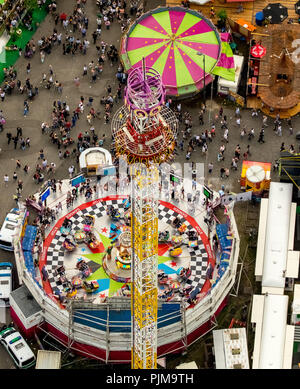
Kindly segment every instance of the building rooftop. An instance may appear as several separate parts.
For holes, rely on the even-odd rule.
[[[42,310],[38,303],[35,300],[30,292],[25,285],[23,285],[17,289],[13,290],[11,293],[11,297],[17,304],[22,313],[25,317],[26,318],[28,318]]]
[[[232,329],[215,330],[213,333],[214,348],[216,365],[216,369],[249,369],[249,363],[247,341],[247,337],[245,328],[230,328]]]

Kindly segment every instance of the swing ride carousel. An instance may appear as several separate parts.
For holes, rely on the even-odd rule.
[[[57,205],[62,201],[62,208],[53,221],[32,224],[32,209],[46,217],[43,208],[33,201],[20,205],[20,217],[15,236],[14,249],[21,288],[13,291],[11,299],[11,316],[20,329],[27,335],[40,331],[53,337],[75,353],[109,363],[129,363],[131,359],[131,273],[133,262],[131,246],[137,236],[133,232],[131,218],[136,218],[135,212],[140,212],[145,220],[148,216],[144,202],[153,201],[154,196],[137,194],[131,204],[134,189],[128,184],[117,192],[101,186],[101,178],[100,183],[93,182],[97,188],[94,199],[86,199],[67,179],[63,181],[61,194],[49,190],[47,208],[57,211]],[[232,207],[225,207],[221,220],[215,218],[214,209],[220,205],[220,194],[206,188],[197,182],[196,191],[192,185],[192,180],[185,177],[173,165],[173,181],[163,173],[154,188],[159,192],[158,200],[151,209],[154,224],[158,227],[158,233],[153,235],[152,275],[157,273],[157,357],[172,353],[181,352],[215,326],[216,317],[226,305],[228,295],[235,281],[239,247],[239,238]],[[153,162],[162,162],[172,158],[178,123],[174,113],[164,105],[165,93],[159,74],[152,69],[145,66],[130,71],[124,106],[117,112],[112,124],[116,155],[126,155],[128,162],[143,162],[148,166]],[[24,301],[19,297],[21,293],[30,293],[30,300],[35,307],[35,317],[26,317],[22,314]],[[67,203],[62,200],[73,190],[74,201]],[[145,244],[144,236],[138,236],[140,251]],[[137,207],[134,201],[140,197],[144,206]]]
[[[170,108],[165,105],[165,89],[162,83],[160,74],[152,68],[143,66],[143,67],[133,69],[128,76],[127,86],[125,89],[125,103],[114,115],[111,126],[114,143],[116,157],[126,156],[128,163],[143,163],[148,166],[150,162],[155,162],[159,164],[168,161],[172,158],[178,130],[178,121],[175,114]]]
[[[44,242],[40,237],[39,227],[34,227],[32,220],[34,211],[20,204],[20,217],[14,247],[19,278],[23,285],[11,293],[11,314],[14,321],[25,335],[31,336],[36,332],[43,336],[52,336],[75,353],[109,363],[130,363],[131,283],[131,238],[130,220],[131,214],[130,187],[119,195],[106,193],[87,202],[84,196],[79,195],[71,207],[65,204],[55,220],[46,229]],[[220,221],[208,213],[203,188],[198,183],[194,201],[190,202],[180,196],[183,180],[173,186],[175,193],[175,198],[166,197],[164,187],[160,192],[158,204],[158,249],[157,253],[158,317],[158,356],[181,352],[202,335],[214,328],[217,316],[226,305],[228,294],[235,282],[237,262],[239,251],[239,238],[232,208],[228,208]],[[35,304],[35,317],[24,318],[24,300],[17,296],[25,289],[30,298],[26,299],[26,304]],[[47,200],[49,208],[54,209],[60,200],[56,193],[51,193]],[[70,190],[69,180],[63,180],[62,196]],[[192,193],[192,185],[185,183],[185,190]],[[219,194],[214,192],[213,203],[218,203]],[[32,246],[28,252],[28,239]],[[39,266],[33,266],[36,258]],[[31,236],[34,228],[35,234]]]

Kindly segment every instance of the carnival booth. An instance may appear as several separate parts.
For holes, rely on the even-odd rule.
[[[269,191],[270,184],[271,178],[271,163],[263,162],[258,162],[243,160],[242,171],[240,180],[241,189],[247,191],[252,191],[254,196],[259,197],[263,197],[264,192]]]
[[[244,56],[234,55],[233,54],[234,59],[235,71],[235,79],[234,81],[230,81],[225,79],[221,77],[219,77],[218,84],[218,94],[225,95],[227,95],[230,91],[234,93],[237,93],[241,77],[244,61]]]
[[[112,158],[110,152],[103,148],[99,147],[92,147],[94,148],[89,148],[85,150],[80,154],[79,161],[80,169],[88,175],[105,175],[102,169],[109,168],[112,164]]]
[[[227,17],[228,22],[233,34],[239,36],[241,40],[245,40],[249,42],[251,38],[251,35],[255,30],[257,28],[248,21],[242,18],[235,20],[228,18]]]

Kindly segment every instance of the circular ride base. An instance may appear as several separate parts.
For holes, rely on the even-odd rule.
[[[127,196],[116,195],[102,198],[79,205],[71,211],[64,208],[66,214],[58,220],[45,240],[43,254],[40,259],[40,269],[45,265],[49,277],[47,282],[43,282],[44,291],[53,297],[58,290],[62,292],[64,288],[55,272],[56,268],[62,265],[66,268],[66,277],[69,279],[80,274],[75,265],[84,258],[92,272],[86,281],[96,280],[100,287],[92,293],[88,293],[83,289],[79,289],[73,299],[82,298],[98,303],[103,301],[107,297],[122,295],[122,290],[130,276],[130,271],[117,268],[115,262],[106,258],[107,249],[112,245],[111,234],[114,223],[106,212],[108,206],[112,205],[120,211],[121,215],[124,214],[124,200]],[[188,214],[188,202],[180,201],[175,205],[167,201],[160,200],[158,210],[159,232],[169,230],[171,237],[177,231],[170,225],[176,216],[187,226],[186,232],[193,230],[197,232],[199,240],[198,248],[193,248],[186,245],[182,246],[183,252],[180,257],[174,258],[170,256],[169,250],[172,246],[168,243],[158,243],[158,270],[168,275],[169,279],[169,285],[178,280],[177,271],[182,267],[191,267],[191,276],[183,286],[189,286],[198,287],[200,291],[210,289],[210,281],[206,279],[207,268],[210,262],[213,268],[215,264],[208,237],[202,229],[206,229],[203,221],[204,211],[198,203],[197,221]],[[95,216],[95,223],[93,231],[100,243],[99,248],[91,250],[85,243],[79,244],[73,252],[67,252],[63,249],[62,244],[65,238],[59,230],[66,216],[72,221],[72,228],[73,232],[83,229],[84,218],[87,214]],[[159,296],[163,296],[166,286],[159,285]],[[59,199],[49,202],[50,206],[55,206]],[[77,203],[81,202],[79,197]],[[175,293],[175,297],[180,296]]]

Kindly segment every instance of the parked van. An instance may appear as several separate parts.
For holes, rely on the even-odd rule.
[[[13,208],[6,216],[0,231],[0,248],[5,249],[3,250],[13,251],[13,238],[15,233],[15,229],[18,223],[20,213],[18,208]]]
[[[3,300],[6,304],[6,306],[9,306],[9,297],[12,290],[12,272],[13,266],[11,263],[7,262],[0,262],[0,300]]]
[[[11,327],[7,327],[0,332],[0,340],[1,344],[5,347],[17,366],[17,367],[21,368],[26,369],[36,364],[36,358],[34,354],[22,336],[15,328]]]

